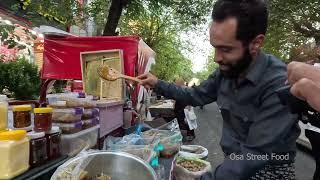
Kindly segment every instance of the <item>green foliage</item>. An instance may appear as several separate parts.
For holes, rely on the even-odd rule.
[[[135,7],[143,11],[139,11],[139,15],[134,14],[133,9],[128,9],[127,13],[131,16],[124,16],[121,20],[120,27],[121,31],[121,35],[125,35],[132,34],[142,37],[145,42],[155,51],[157,55],[156,60],[156,64],[152,68],[152,72],[156,75],[161,79],[169,81],[172,81],[177,78],[182,78],[186,81],[190,81],[193,76],[192,68],[192,64],[191,60],[187,59],[182,52],[182,50],[189,49],[187,45],[179,39],[179,34],[183,31],[176,26],[175,22],[171,15],[167,13],[167,10],[163,9],[157,9],[154,7],[152,7],[153,11],[149,11],[140,6],[140,4],[131,4],[130,7]]]
[[[83,9],[83,8],[79,1],[71,0],[65,0],[61,1],[53,0],[21,0],[22,3],[20,4],[23,10],[28,10],[29,13],[37,13],[42,16],[50,20],[51,21],[56,21],[66,26],[66,27],[80,22],[84,22],[83,15],[82,17]],[[78,24],[79,25],[82,23]]]
[[[38,97],[40,88],[40,78],[38,73],[37,66],[33,64],[31,64],[24,59],[22,58],[15,62],[0,62],[0,90],[6,89],[13,93],[13,97],[20,100],[24,100],[35,99]]]
[[[214,51],[212,51],[208,58],[208,60],[205,67],[202,71],[196,73],[196,79],[197,77],[200,81],[200,82],[207,79],[209,75],[213,73],[218,67],[218,64],[214,62]]]
[[[303,44],[306,44],[312,40],[317,44],[320,45],[320,11],[319,13],[320,6],[320,2],[317,0],[310,0],[306,1],[292,0],[288,1],[278,0],[270,0],[270,16],[269,31],[267,37],[265,46],[265,50],[274,54],[280,57],[286,61],[288,61],[290,57],[290,51],[295,48]]]

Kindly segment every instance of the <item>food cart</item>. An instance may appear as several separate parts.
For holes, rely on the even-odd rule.
[[[41,70],[41,77],[42,81],[41,85],[40,100],[36,106],[44,107],[49,104],[47,97],[47,90],[54,80],[83,80],[83,75],[82,58],[89,53],[103,53],[115,50],[121,52],[121,59],[123,67],[123,73],[130,76],[135,76],[149,71],[152,63],[154,63],[154,53],[140,38],[135,36],[101,37],[81,37],[69,36],[58,34],[46,34],[44,42],[43,67]],[[65,129],[61,127],[64,134],[61,135],[62,155],[72,156],[76,155],[81,149],[94,147],[99,148],[105,137],[111,133],[115,132],[123,126],[123,113],[124,99],[125,95],[115,99],[96,104],[95,108],[99,111],[97,125],[89,127],[83,130],[73,131],[74,129]],[[66,161],[66,156],[60,158],[49,162],[41,166],[32,169],[17,177],[19,179],[31,178],[32,179],[49,177],[44,175],[49,174],[60,165]],[[143,95],[138,95],[144,91],[137,85],[133,91],[129,93],[135,105],[138,105],[142,100]],[[67,115],[75,115],[79,107],[86,109],[84,104],[67,107],[72,109]],[[86,147],[78,146],[85,141]],[[59,114],[63,113],[58,108]],[[71,120],[70,118],[61,120]],[[59,125],[59,123],[54,123],[54,125]],[[75,93],[71,94],[70,99]],[[123,85],[126,86],[123,80]],[[125,86],[123,90],[125,93]]]

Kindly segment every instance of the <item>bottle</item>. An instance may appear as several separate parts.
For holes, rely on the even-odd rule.
[[[0,131],[3,130],[5,130],[7,128],[8,116],[8,107],[7,96],[5,95],[0,95]]]

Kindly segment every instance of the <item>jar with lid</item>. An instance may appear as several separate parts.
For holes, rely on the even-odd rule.
[[[17,176],[28,170],[29,166],[29,139],[27,138],[27,134],[25,130],[5,130],[1,132],[0,133],[0,179],[12,179]]]
[[[32,109],[31,105],[16,105],[18,106],[13,106],[13,127],[16,128],[22,128],[29,127],[31,124],[31,109]]]
[[[44,164],[47,160],[48,158],[47,153],[47,141],[44,132],[36,132],[32,131],[34,132],[30,132],[27,134],[30,140],[30,155],[29,162],[31,167],[35,167]]]
[[[7,96],[5,95],[0,95],[0,130],[5,130],[7,128],[8,116],[8,107]]]
[[[53,126],[50,131],[47,131],[45,136],[47,141],[47,149],[48,159],[50,160],[55,159],[61,156],[61,150],[60,152],[61,142],[61,135],[60,128],[56,126]]]
[[[51,130],[52,124],[52,113],[53,109],[51,108],[34,108],[34,131],[38,132],[49,131]]]

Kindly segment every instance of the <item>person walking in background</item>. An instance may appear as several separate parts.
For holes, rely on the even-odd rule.
[[[200,109],[203,110],[204,109],[204,105],[200,105]],[[192,88],[195,88],[196,86],[195,82],[192,86]]]
[[[190,130],[190,129],[188,125],[185,120],[185,114],[184,109],[187,108],[188,108],[187,105],[181,102],[177,101],[175,101],[174,108],[174,112],[179,124],[180,129],[186,131],[187,131],[185,136],[184,134],[184,140],[187,141],[193,141],[191,140],[195,139],[195,134],[194,130]],[[178,86],[182,87],[186,87],[183,79],[176,79],[175,84]]]

